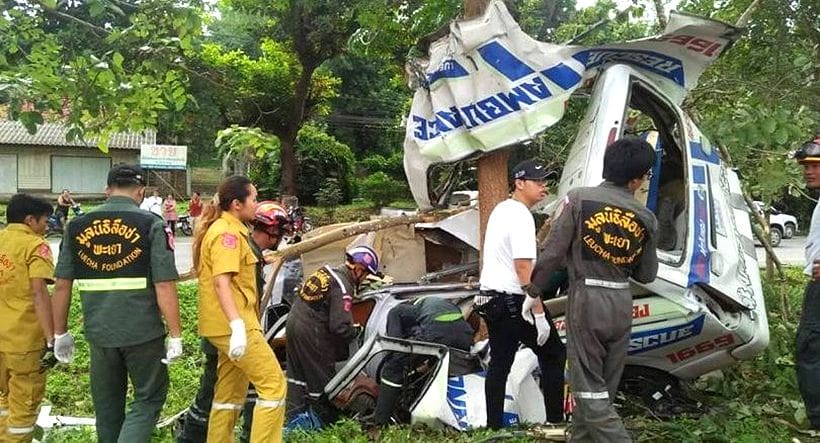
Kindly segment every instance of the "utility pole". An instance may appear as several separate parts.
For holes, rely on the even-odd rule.
[[[477,163],[478,201],[480,222],[479,229],[480,251],[483,251],[484,236],[490,213],[497,204],[507,198],[508,190],[508,172],[507,168],[509,155],[509,150],[505,149],[491,152],[480,157]],[[490,0],[464,0],[464,18],[468,19],[483,15]]]

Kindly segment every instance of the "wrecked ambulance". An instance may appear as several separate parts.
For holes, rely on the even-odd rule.
[[[737,38],[738,30],[727,24],[674,12],[663,35],[638,41],[595,47],[563,46],[537,42],[523,33],[500,1],[492,1],[483,17],[451,23],[450,34],[431,44],[429,59],[411,63],[418,87],[408,121],[404,163],[412,192],[421,210],[444,204],[452,187],[434,183],[436,169],[528,140],[560,121],[569,101],[581,100],[586,109],[554,195],[556,201],[574,187],[600,184],[604,148],[626,133],[645,138],[659,153],[652,177],[635,196],[659,217],[659,273],[651,284],[633,283],[633,326],[622,388],[637,390],[640,395],[656,400],[678,380],[692,379],[759,354],[768,345],[768,325],[750,223],[737,175],[723,164],[714,148],[680,105],[701,74]],[[429,283],[446,275],[468,275],[477,269],[478,215],[473,208],[454,217],[402,231],[405,241],[386,233],[363,239],[381,252],[387,273],[403,274],[397,282],[417,281],[422,284],[397,284],[363,294],[354,307],[354,318],[367,326],[364,335],[324,392],[352,414],[366,414],[378,392],[375,383],[381,351],[411,352],[423,358],[425,371],[413,371],[398,419],[402,421],[445,424],[461,429],[484,425],[482,358],[487,359],[487,349],[478,343],[471,355],[462,355],[439,345],[381,337],[390,307],[429,294],[452,299],[467,311],[478,290],[476,283]],[[537,381],[537,365],[530,351],[521,350],[508,382],[507,423],[543,421],[544,413]],[[563,297],[546,302],[563,334]],[[278,327],[271,328],[269,338],[282,337]],[[555,206],[547,204],[543,211],[550,215]],[[420,263],[407,257],[427,257]]]

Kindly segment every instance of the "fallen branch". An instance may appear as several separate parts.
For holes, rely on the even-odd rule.
[[[260,306],[266,306],[271,297],[275,280],[283,262],[288,259],[295,257],[343,239],[364,233],[381,230],[392,227],[423,222],[433,222],[466,210],[462,209],[424,213],[413,215],[403,215],[354,224],[335,229],[266,255],[265,260],[272,268],[269,278],[266,282],[263,297]]]

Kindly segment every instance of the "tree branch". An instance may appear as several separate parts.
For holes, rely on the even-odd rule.
[[[70,21],[89,29],[96,37],[103,37],[99,34],[107,35],[110,34],[110,31],[74,16],[57,10],[56,8],[51,8],[39,0],[35,0],[36,4],[40,6],[46,13],[62,19]]]
[[[760,3],[760,0],[754,0],[749,6],[741,15],[739,19],[735,22],[735,27],[742,28],[746,27],[751,17],[751,15]]]

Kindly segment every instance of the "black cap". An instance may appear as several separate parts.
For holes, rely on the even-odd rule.
[[[554,179],[556,174],[537,162],[535,159],[529,159],[521,162],[514,167],[512,171],[512,179],[515,180],[519,179],[526,180],[546,180],[550,178]]]
[[[140,166],[120,163],[121,164],[114,165],[109,172],[107,179],[107,186],[131,186],[136,185],[145,186],[147,182],[145,174],[143,170]]]

